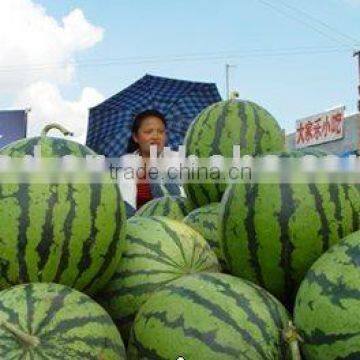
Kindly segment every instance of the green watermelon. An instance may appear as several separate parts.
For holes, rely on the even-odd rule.
[[[124,347],[120,336],[110,316],[95,302],[85,295],[68,287],[56,284],[32,283],[33,284],[19,285],[0,292],[0,359],[24,359],[39,360],[43,359],[80,360],[88,359],[99,360],[120,360],[126,358]]]
[[[121,243],[125,235],[126,216],[124,203],[117,185],[109,182],[109,174],[101,174],[98,182],[85,181],[81,182],[63,181],[37,182],[35,172],[27,182],[0,183],[0,289],[16,284],[31,282],[50,282],[61,283],[89,293],[93,293],[103,287],[113,274],[121,255]],[[41,149],[58,157],[61,149],[68,145],[68,140],[61,140],[64,146],[60,146],[56,141],[52,143],[45,136],[40,142],[46,145]],[[17,152],[15,156],[25,156],[31,147],[31,139],[28,139],[29,144]],[[69,144],[68,150],[73,149],[73,145]],[[54,146],[53,150],[49,149],[50,144]],[[10,143],[8,150],[13,148]]]
[[[220,203],[212,203],[196,209],[189,213],[183,220],[185,224],[191,227],[202,235],[207,242],[215,253],[223,270],[226,270],[226,262],[221,250],[218,227],[220,207]]]
[[[208,158],[214,155],[221,155],[225,158],[233,158],[233,145],[240,145],[241,155],[251,155],[255,156],[284,150],[284,137],[280,128],[275,118],[263,108],[253,102],[233,99],[216,103],[203,110],[192,123],[187,131],[184,143],[186,150],[186,156],[195,155],[199,158]],[[184,182],[184,189],[188,198],[198,207],[213,202],[219,202],[226,187],[226,183],[212,183],[209,179],[202,184],[200,178],[199,183],[190,180]]]
[[[359,194],[352,185],[342,184],[270,183],[258,184],[234,184],[228,188],[223,198],[220,215],[221,246],[229,269],[231,273],[255,282],[269,291],[291,307],[298,287],[306,272],[319,256],[340,239],[350,233],[359,229],[360,203]]]
[[[71,133],[60,125],[58,124],[50,124],[45,127],[40,136],[18,140],[0,149],[0,155],[5,155],[16,158],[21,158],[27,155],[34,156],[34,150],[36,146],[41,146],[41,157],[46,158],[62,157],[63,156],[70,155],[78,157],[86,157],[86,155],[93,155],[97,154],[89,148],[79,143],[66,139],[47,136],[47,132],[52,129],[58,129],[65,135],[70,135]]]
[[[182,223],[171,219],[160,217],[132,217],[127,224],[127,233],[124,252],[115,274],[100,296],[99,301],[109,312],[121,330],[124,340],[128,338],[129,330],[135,316],[140,307],[149,297],[155,291],[161,286],[184,275],[203,271],[214,272],[218,271],[218,263],[216,257],[204,239],[196,232]]]
[[[294,314],[296,325],[304,341],[302,348],[305,358],[311,360],[360,359],[360,232],[358,231],[348,236],[319,258],[309,271],[303,281],[297,294]]]
[[[134,322],[128,349],[128,359],[177,359],[181,357],[187,360],[196,360],[200,359],[219,360],[247,359],[251,360],[276,359],[287,359],[287,346],[283,340],[282,333],[287,326],[288,318],[286,310],[277,300],[264,290],[253,284],[225,274],[210,274],[202,273],[187,276],[174,281],[162,287],[142,306]]]
[[[136,212],[135,216],[142,216],[146,217],[153,216],[164,216],[176,220],[182,220],[188,213],[194,209],[194,208],[190,201],[186,198],[179,196],[163,196],[165,197],[156,198],[150,201],[145,204]]]

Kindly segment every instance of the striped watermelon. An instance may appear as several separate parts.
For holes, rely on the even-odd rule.
[[[323,255],[319,259],[310,269],[303,281],[297,295],[294,314],[297,327],[304,340],[302,351],[306,359],[326,360],[339,359],[360,359],[360,232],[358,231],[348,236]]]
[[[218,263],[215,255],[210,249],[205,240],[196,232],[182,223],[171,219],[160,217],[147,218],[143,217],[134,217],[128,220],[126,241],[123,256],[116,273],[101,294],[100,301],[109,312],[120,328],[124,339],[128,338],[129,329],[139,308],[159,286],[163,285],[186,274],[204,271],[214,272],[218,271]]]
[[[236,100],[229,100],[216,103],[204,109],[192,123],[187,131],[185,140],[186,156],[195,155],[200,158],[208,158],[213,155],[221,155],[225,158],[233,158],[233,145],[240,145],[241,155],[260,155],[284,150],[284,138],[281,130],[277,122],[272,115],[267,112],[264,108],[250,101]],[[221,201],[221,197],[226,187],[225,183],[219,184],[213,184],[208,181],[202,184],[188,181],[184,185],[184,189],[188,198],[198,207],[208,203]]]
[[[222,252],[220,244],[218,227],[220,208],[220,203],[212,203],[196,209],[189,213],[183,220],[185,224],[191,227],[202,235],[207,242],[215,253],[223,270],[227,269],[226,268],[226,262]]]
[[[113,274],[121,255],[121,242],[125,235],[126,215],[123,201],[117,185],[109,182],[109,174],[101,174],[98,182],[63,182],[57,181],[53,183],[29,181],[36,178],[36,173],[28,182],[8,183],[0,183],[0,289],[19,283],[36,282],[50,282],[61,283],[89,293],[93,293],[103,287]],[[42,150],[47,154],[58,156],[67,145],[69,145],[65,152],[73,150],[73,145],[65,139],[59,143],[44,136],[41,140]],[[26,155],[33,149],[30,138],[28,145],[18,149],[14,156]],[[86,152],[86,148],[82,150],[79,144],[77,154]],[[8,150],[12,148],[10,144]]]
[[[317,258],[333,244],[337,243],[341,238],[354,231],[359,229],[360,201],[359,194],[353,186],[349,185],[319,183],[315,184],[300,183],[296,184],[285,183],[279,184],[263,183],[259,184],[234,184],[226,191],[221,204],[220,220],[221,244],[229,269],[232,274],[240,276],[257,283],[285,302],[290,308],[298,287],[306,272]]]
[[[87,359],[106,360],[120,360],[126,358],[123,343],[117,330],[109,315],[95,302],[85,295],[68,287],[56,284],[33,284],[20,285],[0,292],[0,358],[5,360],[16,359],[27,359],[38,360],[42,359],[81,360]]]
[[[42,132],[41,136],[30,138],[22,139],[12,143],[1,149],[0,150],[0,155],[6,155],[11,157],[20,158],[24,157],[26,155],[34,156],[34,150],[36,146],[41,146],[41,157],[48,158],[59,157],[69,155],[80,157],[86,157],[86,155],[95,155],[95,153],[89,148],[79,143],[66,139],[46,136],[48,131],[52,129],[57,129],[61,131],[63,135],[67,135],[71,134],[70,132],[58,124],[51,124],[46,126]]]
[[[188,213],[194,209],[194,208],[190,201],[186,198],[179,196],[163,196],[165,197],[156,198],[150,201],[145,204],[136,212],[135,216],[147,216],[145,217],[154,216],[164,216],[176,220],[182,220]]]
[[[254,360],[273,359],[287,359],[287,347],[282,338],[282,330],[287,327],[288,317],[285,309],[277,300],[264,290],[253,284],[225,274],[210,274],[202,273],[187,276],[169,283],[156,292],[141,308],[135,320],[128,348],[128,359],[178,359],[180,356],[187,360],[207,359],[211,360],[244,359]]]

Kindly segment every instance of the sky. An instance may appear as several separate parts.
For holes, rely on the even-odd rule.
[[[251,100],[266,108],[287,132],[295,131],[295,120],[342,105],[346,105],[346,114],[357,112],[358,63],[352,52],[360,48],[360,0],[236,0],[107,0],[0,0],[0,109],[13,109],[30,108],[28,136],[38,135],[45,123],[59,122],[75,132],[77,141],[85,140],[89,108],[118,92],[147,73],[160,76],[216,83],[221,94],[225,99],[225,64],[230,64],[230,89],[238,91],[241,99]]]

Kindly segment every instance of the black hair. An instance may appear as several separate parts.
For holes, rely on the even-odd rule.
[[[152,109],[150,109],[137,114],[134,118],[134,119],[131,130],[131,135],[128,142],[127,153],[132,153],[139,148],[138,144],[134,141],[132,136],[133,134],[137,134],[140,127],[144,119],[150,116],[153,116],[159,118],[163,123],[166,129],[166,120],[164,115],[160,112],[156,110]]]

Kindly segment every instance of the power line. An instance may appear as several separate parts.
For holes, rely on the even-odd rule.
[[[342,45],[344,45],[344,42],[335,37],[312,25],[305,21],[300,18],[297,17],[290,13],[289,13],[274,5],[265,0],[257,0],[260,2],[266,6],[267,6],[280,13],[301,23],[307,27],[311,28],[314,31],[326,37],[331,40],[341,44]],[[347,48],[353,50],[354,47],[352,45],[351,47],[347,44],[346,43]]]
[[[83,61],[77,61],[70,59],[67,61],[51,63],[23,65],[23,64],[7,66],[0,66],[0,73],[7,73],[18,72],[22,70],[34,72],[43,71],[60,68],[64,68],[68,66],[74,66],[82,68],[89,67],[111,66],[115,65],[122,66],[131,65],[154,64],[178,62],[194,62],[198,61],[207,62],[218,60],[226,60],[246,58],[257,58],[283,56],[313,55],[348,51],[348,47],[341,47],[299,47],[284,49],[259,49],[216,52],[183,54],[151,57],[127,57],[108,59],[95,59]]]
[[[360,43],[359,40],[337,29],[316,17],[301,9],[300,9],[281,0],[277,0],[280,2],[286,7],[296,12],[304,15],[309,19],[314,21],[318,24],[320,24],[324,27],[337,34],[351,42],[351,45],[354,45],[359,46]]]

